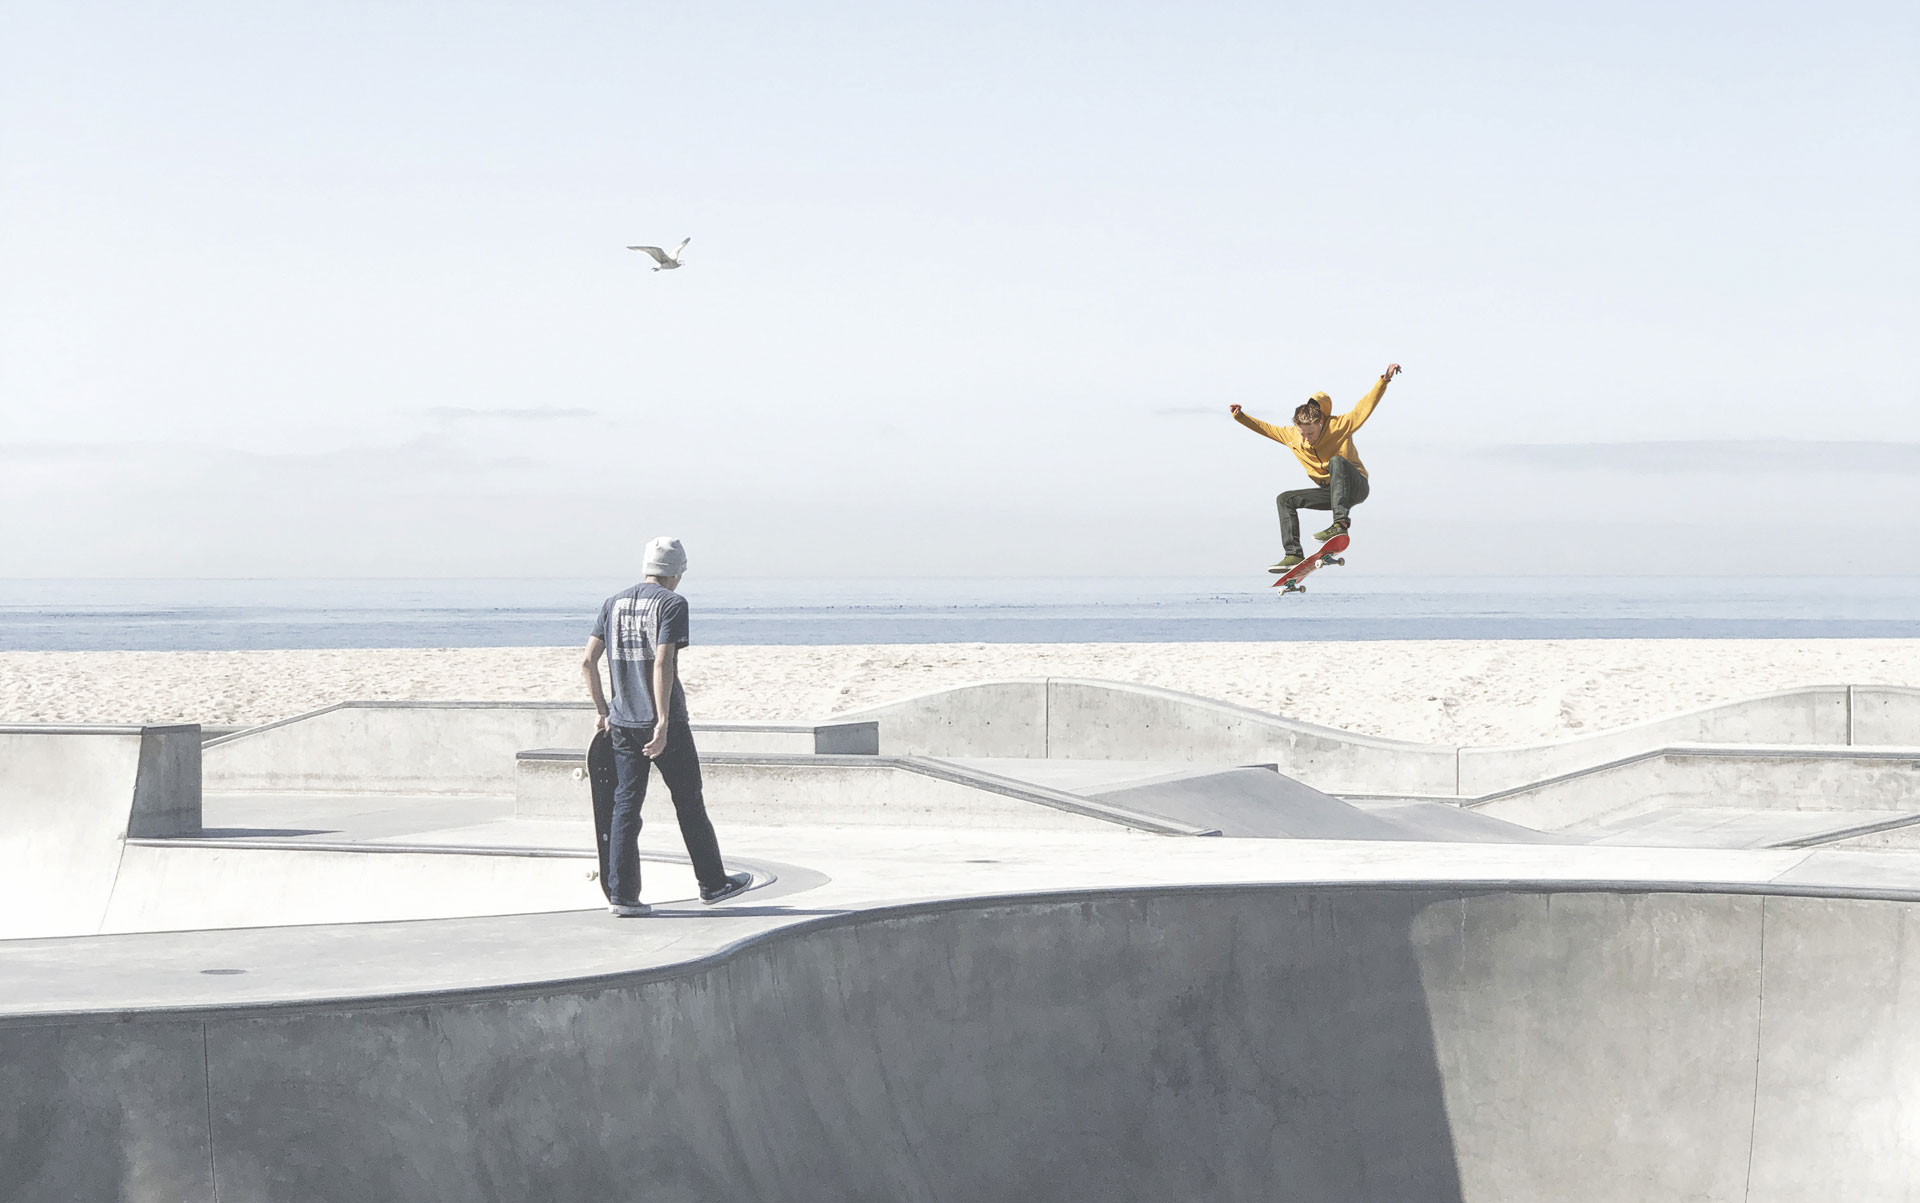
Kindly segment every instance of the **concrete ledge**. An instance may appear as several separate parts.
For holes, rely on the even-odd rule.
[[[1465,802],[1476,812],[1543,830],[1580,829],[1663,808],[1693,806],[1762,809],[1920,812],[1920,749],[1677,746],[1654,750]]]
[[[203,750],[206,788],[232,792],[348,792],[402,794],[512,794],[515,790],[515,754],[526,748],[584,745],[594,732],[597,715],[590,704],[525,702],[349,702],[207,741]],[[718,750],[857,753],[877,750],[878,728],[873,723],[839,722],[824,724],[696,723],[695,733]]]
[[[1161,834],[1216,834],[1212,829],[1110,805],[1079,795],[917,757],[702,753],[701,764],[707,809],[717,822],[770,826],[1002,827],[1023,830],[1095,831],[1115,825]],[[540,749],[518,754],[515,816],[522,818],[573,818],[591,815],[591,792],[580,749]],[[656,781],[649,792],[665,787]]]

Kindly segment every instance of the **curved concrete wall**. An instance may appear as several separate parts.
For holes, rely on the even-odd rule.
[[[1920,904],[1807,897],[1362,887],[1177,890],[927,907],[827,921],[680,971],[503,997],[0,1025],[0,1197],[27,1203],[172,1196],[347,1200],[710,1199],[1170,1200],[1519,1201],[1911,1199],[1920,1165],[1920,961],[1902,954],[1920,935]]]
[[[0,939],[57,936],[97,931],[113,891],[127,836],[171,836],[199,834],[201,821],[200,732],[196,725],[158,727],[0,727]]]

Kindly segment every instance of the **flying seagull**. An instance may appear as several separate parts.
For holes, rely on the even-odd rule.
[[[682,266],[680,259],[681,254],[690,241],[690,237],[683,239],[670,254],[655,246],[629,246],[627,249],[643,252],[651,256],[659,265],[651,270],[657,271],[677,269]]]

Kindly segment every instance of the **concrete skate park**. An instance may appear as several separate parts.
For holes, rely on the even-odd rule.
[[[1920,1193],[1920,896],[1920,690],[1846,685],[1797,689],[1541,747],[1485,748],[1396,743],[1144,686],[1058,678],[984,683],[809,722],[697,725],[709,805],[730,865],[754,873],[754,889],[721,907],[701,907],[658,781],[642,842],[648,919],[613,919],[600,896],[582,752],[594,720],[585,705],[353,702],[263,727],[0,727],[0,816],[9,853],[0,902],[0,1199],[817,1200],[1893,1200]]]

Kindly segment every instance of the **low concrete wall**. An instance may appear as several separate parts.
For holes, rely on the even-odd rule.
[[[1047,738],[1048,679],[990,681],[913,697],[835,716],[833,722],[870,721],[877,724],[879,753],[892,756],[1047,758],[1049,754]]]
[[[197,725],[135,727],[0,727],[0,939],[90,934],[98,930],[120,869],[124,839],[130,835],[168,836],[197,834],[201,830],[200,735]]]
[[[969,758],[1131,759],[1212,763],[1277,763],[1280,772],[1327,791],[1454,793],[1456,756],[1452,747],[1379,739],[1290,720],[1222,702],[1149,686],[1066,678],[983,683],[951,689],[837,716],[838,720],[876,721],[882,754]]]
[[[0,1025],[0,1197],[24,1203],[215,1197],[242,1199],[939,1199],[959,1203],[1031,1199],[1159,1203],[1201,1194],[1224,1203],[1291,1197],[1359,1203],[1643,1203],[1651,1198],[1784,1203],[1909,1201],[1920,1175],[1920,1013],[1920,918],[1913,903],[1783,896],[1373,887],[1136,892],[918,908],[825,921],[684,969],[497,995]]]
[[[1845,746],[1849,741],[1851,707],[1848,686],[1832,686],[1783,691],[1550,744],[1512,747],[1462,747],[1459,752],[1459,793],[1470,798],[1682,743]]]
[[[1109,831],[1118,826],[1164,834],[1202,834],[1191,825],[1106,805],[1092,799],[908,757],[806,755],[702,754],[701,765],[707,809],[717,822],[759,826],[989,827],[1028,830]],[[571,818],[591,815],[591,790],[584,771],[584,752],[570,749],[541,749],[519,754],[516,816],[523,818]],[[656,780],[649,791],[665,791]]]
[[[882,753],[964,758],[998,756],[1068,759],[1145,759],[1202,762],[1275,762],[1281,773],[1329,793],[1475,797],[1680,743],[1793,745],[1920,744],[1920,690],[1879,687],[1822,686],[1783,691],[1550,744],[1506,747],[1460,747],[1383,739],[1317,725],[1174,691],[1125,683],[1065,678],[972,684],[839,716],[877,723]]]
[[[597,722],[593,706],[583,703],[397,702],[349,702],[206,742],[203,755],[207,789],[243,792],[341,792],[423,794],[512,794],[515,789],[515,755],[524,749],[585,745]],[[695,723],[694,731],[704,750],[870,753],[878,746],[877,725],[840,722],[828,724]]]
[[[584,743],[593,733],[597,715],[590,704],[559,703],[404,702],[350,702],[207,742],[204,751],[204,781],[209,790],[259,792],[473,793],[506,794],[513,790],[513,754],[522,748]]]
[[[1475,812],[1542,830],[1564,830],[1625,818],[1666,807],[1689,806],[1764,809],[1920,812],[1920,749],[1904,751],[1862,748],[1734,748],[1666,748],[1505,792],[1470,804]]]
[[[1858,746],[1897,746],[1920,747],[1920,689],[1889,686],[1854,686],[1850,688],[1851,720],[1848,742]]]

